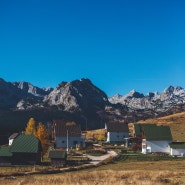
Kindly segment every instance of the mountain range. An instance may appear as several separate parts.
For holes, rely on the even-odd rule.
[[[56,88],[40,88],[35,86],[28,82],[6,82],[4,79],[0,78],[0,124],[4,124],[6,122],[12,123],[16,119],[25,118],[21,122],[29,119],[29,116],[35,116],[38,121],[50,121],[53,119],[60,118],[75,119],[74,121],[86,123],[88,119],[88,128],[97,128],[103,126],[102,122],[112,120],[116,120],[128,122],[132,122],[140,119],[144,119],[166,115],[176,112],[180,112],[185,110],[185,89],[178,86],[169,86],[162,92],[149,92],[146,96],[134,90],[130,91],[127,95],[120,95],[118,94],[112,97],[108,97],[105,92],[104,92],[93,84],[89,79],[85,79],[75,80],[71,82],[61,82]]]
[[[165,111],[172,107],[177,105],[181,105],[185,104],[185,89],[179,86],[169,86],[162,93],[156,92],[149,92],[146,96],[134,90],[130,91],[127,95],[121,95],[117,94],[114,96],[108,98],[105,92],[104,92],[94,85],[89,79],[85,79],[75,80],[71,82],[62,82],[55,88],[40,88],[33,85],[27,82],[7,82],[0,77],[0,109],[25,110],[34,108],[38,108],[50,106],[56,106],[60,109],[67,111],[77,111],[90,109],[92,108],[103,109],[107,106],[118,104],[124,105],[130,109],[137,110],[151,109],[157,112]]]
[[[137,92],[134,90],[130,91],[128,94],[123,96],[118,94],[114,96],[109,98],[109,100],[112,104],[116,104],[119,103],[128,107],[134,110],[145,110],[149,109],[154,111],[157,112],[162,112],[166,111],[171,108],[177,105],[181,105],[185,104],[185,89],[181,88],[183,87],[175,86],[168,86],[164,91],[160,93],[156,92],[150,92],[145,96],[141,93]]]

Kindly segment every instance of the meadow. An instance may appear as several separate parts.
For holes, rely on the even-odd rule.
[[[54,185],[64,184],[69,185],[92,185],[90,184],[97,185],[110,185],[114,184],[119,185],[129,185],[127,184],[134,185],[138,185],[136,184],[143,185],[162,185],[166,184],[177,185],[181,185],[185,184],[185,160],[176,160],[178,161],[172,160],[174,161],[160,161],[138,162],[126,162],[120,161],[98,167],[76,171],[70,172],[66,172],[54,174],[31,175],[0,177],[0,184],[9,185],[47,185],[45,184]]]

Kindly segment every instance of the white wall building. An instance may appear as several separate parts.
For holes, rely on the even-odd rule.
[[[170,149],[170,145],[171,141],[149,141],[145,139],[143,139],[142,142],[142,153],[146,154],[149,153],[170,153],[171,147]]]
[[[124,123],[114,122],[116,123],[106,123],[105,126],[106,133],[107,137],[106,141],[112,143],[110,142],[116,143],[116,142],[120,143],[124,144],[122,143],[126,140],[124,139],[129,137],[128,125]]]
[[[172,137],[170,129],[168,126],[157,126],[151,125],[151,127],[147,126],[142,128],[142,135],[143,133],[142,140],[142,153],[146,154],[149,153],[165,153],[170,154],[171,148],[170,149],[170,145],[172,142]]]
[[[54,147],[59,148],[67,148],[67,149],[71,148],[80,147],[84,147],[85,145],[85,137],[82,135],[80,126],[73,122],[67,122],[63,120],[55,120],[53,124],[53,134],[52,134],[54,138],[56,146]]]
[[[185,156],[185,142],[174,142],[170,144],[171,149],[170,150],[170,155],[175,156]]]

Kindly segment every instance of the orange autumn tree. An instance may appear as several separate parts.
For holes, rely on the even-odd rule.
[[[43,153],[43,155],[47,152],[49,144],[49,134],[47,129],[43,123],[42,125],[41,121],[37,127],[36,137],[37,135],[37,137],[41,142]]]
[[[25,130],[25,134],[28,135],[32,134],[36,136],[36,127],[34,118],[30,118],[27,124],[27,126]]]
[[[25,130],[25,134],[28,135],[32,134],[33,135],[37,137],[40,141],[42,146],[43,155],[47,152],[49,144],[49,135],[48,131],[45,126],[46,125],[44,125],[41,123],[40,122],[36,128],[36,124],[34,118],[30,118],[27,124],[27,126]]]

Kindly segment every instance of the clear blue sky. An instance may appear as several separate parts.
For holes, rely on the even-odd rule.
[[[185,87],[185,0],[88,0],[45,0],[41,1],[37,0],[0,0],[0,77],[8,81],[27,81],[39,87],[55,87],[62,81],[69,81],[82,78],[89,78],[97,86],[107,93],[108,97],[118,93],[123,95],[134,89],[145,94],[150,91],[162,91],[169,85],[180,86]]]

